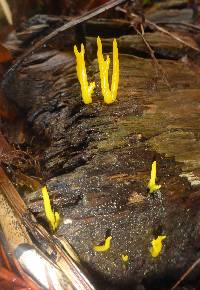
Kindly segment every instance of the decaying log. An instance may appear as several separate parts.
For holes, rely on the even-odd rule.
[[[153,13],[153,15],[149,14],[148,17],[150,21],[156,22],[161,21],[170,23],[171,22],[177,22],[182,21],[188,23],[192,23],[193,19],[193,13],[192,9],[181,9],[183,10],[176,9],[178,10],[172,9],[174,10],[161,10],[156,13]]]
[[[199,202],[200,186],[200,144],[199,137],[200,133],[199,114],[200,80],[196,77],[200,72],[199,67],[194,63],[190,64],[178,58],[185,55],[186,51],[182,44],[174,43],[169,49],[168,40],[163,43],[161,58],[176,58],[176,60],[159,59],[159,68],[153,59],[139,58],[129,54],[120,54],[120,83],[117,101],[109,106],[104,104],[100,89],[97,60],[92,60],[87,67],[89,78],[97,83],[92,105],[84,106],[81,100],[80,89],[76,76],[74,58],[71,53],[60,52],[59,50],[43,50],[31,56],[5,80],[4,87],[7,97],[15,101],[22,111],[26,113],[29,124],[41,137],[46,139],[46,146],[43,150],[43,170],[48,173],[47,185],[55,209],[60,212],[62,218],[58,234],[70,241],[84,263],[97,280],[105,282],[104,290],[110,281],[115,289],[126,286],[129,290],[141,283],[148,289],[161,289],[163,280],[167,290],[180,275],[199,256],[200,228]],[[25,196],[26,204],[37,217],[44,218],[43,204],[40,190]],[[160,192],[151,195],[147,193],[147,186],[150,176],[151,162],[157,159],[158,175],[158,182],[161,186]],[[153,238],[162,234],[167,236],[160,256],[156,258],[151,257],[149,249]],[[147,49],[139,43],[138,37],[131,35],[124,42],[119,39],[120,52],[130,52],[133,41],[143,56]],[[103,242],[108,231],[113,237],[109,251],[100,253],[94,251],[93,246]],[[126,265],[121,258],[121,254],[128,254],[129,261]],[[87,51],[93,44],[95,39],[87,38]],[[158,34],[147,35],[151,40],[157,38]],[[105,40],[109,51],[111,39]],[[176,57],[169,57],[170,53],[175,53],[178,46]],[[195,272],[193,279],[197,279]]]
[[[145,33],[145,38],[153,50],[155,54],[156,58],[173,59],[179,59],[187,54],[191,57],[198,59],[197,55],[194,56],[194,51],[185,46],[178,41],[171,38],[171,37],[160,32],[156,32],[154,33]],[[148,57],[150,54],[149,50],[142,39],[140,35],[124,35],[118,38],[118,46],[121,53],[132,54],[137,56]],[[108,38],[104,38],[103,44],[105,51],[110,51],[112,46],[112,39]],[[96,51],[96,39],[92,37],[88,37],[88,41],[90,44],[90,48],[93,47],[92,53],[94,54]],[[192,38],[188,37],[186,38],[188,42],[194,43],[194,47],[196,44]]]

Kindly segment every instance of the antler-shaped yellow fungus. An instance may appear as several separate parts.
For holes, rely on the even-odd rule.
[[[100,245],[94,246],[94,251],[101,252],[107,251],[110,247],[110,243],[112,239],[112,236],[110,236],[105,239],[105,243],[102,245]]]
[[[151,177],[149,182],[148,185],[149,192],[151,193],[159,189],[160,189],[161,185],[157,185],[156,182],[156,162],[155,160],[152,164],[151,173]]]
[[[128,255],[126,255],[122,254],[121,257],[122,261],[126,263],[126,261],[127,263],[129,258]]]
[[[52,230],[55,231],[59,224],[60,218],[60,216],[58,212],[53,212],[52,208],[51,207],[49,195],[47,189],[45,185],[42,189],[42,193],[44,204],[45,214],[48,222]]]
[[[84,46],[85,45],[81,44],[81,50],[79,53],[76,44],[74,47],[74,52],[76,57],[77,65],[76,67],[78,80],[79,80],[81,87],[83,102],[86,104],[88,104],[92,103],[92,94],[95,87],[95,82],[90,83],[88,87],[88,83],[86,70],[84,57],[85,51]]]
[[[98,48],[97,55],[99,66],[102,93],[104,98],[105,103],[109,104],[115,101],[117,96],[118,87],[119,79],[119,67],[118,50],[117,43],[116,39],[114,39],[113,44],[113,71],[112,78],[111,91],[110,88],[108,78],[108,74],[110,62],[110,59],[108,55],[105,61],[102,52],[102,45],[100,37],[98,37],[97,40],[97,44]]]
[[[157,257],[160,253],[162,249],[163,245],[162,246],[162,242],[165,238],[166,240],[166,236],[158,236],[157,239],[153,239],[151,242],[152,248],[151,246],[150,252],[152,257]]]

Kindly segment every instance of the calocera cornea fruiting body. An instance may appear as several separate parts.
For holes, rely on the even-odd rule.
[[[79,52],[76,45],[74,47],[74,52],[76,57],[77,65],[76,64],[77,75],[79,82],[81,86],[82,97],[83,101],[85,104],[89,104],[92,103],[92,96],[95,86],[95,82],[93,82],[88,85],[87,75],[86,70],[84,57],[85,51],[84,46],[85,45],[81,44],[81,51]]]
[[[110,58],[108,55],[105,61],[104,59],[102,49],[102,44],[100,39],[98,36],[97,41],[97,45],[98,49],[97,52],[97,56],[99,67],[101,83],[101,88],[103,97],[106,104],[111,104],[116,100],[117,96],[119,80],[119,64],[118,51],[117,42],[114,38],[113,45],[113,68],[112,77],[111,90],[110,87],[108,78],[109,74]],[[92,103],[92,96],[95,86],[95,82],[93,82],[88,85],[87,75],[86,70],[84,57],[85,51],[84,46],[85,45],[81,44],[81,51],[79,52],[76,45],[74,47],[74,51],[76,58],[77,66],[76,64],[77,75],[81,88],[83,102],[86,104]]]
[[[156,256],[160,255],[163,245],[162,246],[162,242],[165,238],[166,240],[166,236],[158,236],[157,238],[152,240],[151,243],[152,246],[150,250],[150,253],[152,257],[158,257]]]
[[[98,49],[97,52],[97,56],[99,67],[101,83],[102,95],[103,93],[104,100],[106,104],[110,104],[114,102],[116,100],[118,88],[119,80],[119,67],[118,50],[117,43],[116,39],[114,39],[113,44],[113,67],[112,80],[111,89],[110,89],[108,77],[110,62],[110,58],[107,54],[107,57],[105,61],[104,58],[102,51],[102,45],[100,37],[98,37],[97,40],[97,45]]]
[[[44,205],[44,207],[46,218],[52,230],[55,231],[59,224],[60,218],[60,216],[58,212],[54,212],[52,209],[48,192],[46,187],[45,185],[42,189],[42,193]]]
[[[117,42],[115,38],[113,41],[113,69],[112,80],[111,89],[113,101],[116,100],[117,96],[119,81],[119,62],[118,51]]]
[[[122,254],[121,257],[122,261],[126,263],[128,262],[129,258],[127,254],[126,255]]]
[[[108,250],[109,250],[112,238],[112,236],[110,236],[106,238],[104,244],[102,245],[98,245],[93,247],[94,251],[99,252],[104,252]]]
[[[151,174],[150,180],[148,184],[149,193],[152,193],[157,190],[160,189],[161,185],[157,185],[156,182],[156,161],[155,161],[152,163]]]

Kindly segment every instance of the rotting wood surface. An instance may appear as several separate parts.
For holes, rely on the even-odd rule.
[[[43,168],[52,177],[46,182],[55,207],[61,214],[62,220],[58,233],[69,240],[89,270],[95,273],[100,280],[104,278],[114,284],[129,285],[127,289],[134,289],[135,284],[143,283],[149,289],[159,289],[164,283],[167,290],[186,268],[198,257],[200,237],[199,197],[200,179],[200,142],[199,101],[200,95],[199,66],[193,62],[184,62],[183,59],[175,60],[159,59],[161,71],[156,65],[154,60],[135,57],[133,51],[128,54],[120,54],[120,83],[117,103],[108,106],[104,104],[99,90],[97,61],[93,60],[88,70],[92,80],[94,77],[98,88],[95,94],[93,103],[88,106],[83,105],[75,72],[75,66],[73,57],[57,50],[36,53],[30,57],[10,78],[4,88],[8,96],[16,102],[20,108],[27,113],[27,119],[38,135],[45,136],[49,144],[43,153]],[[147,191],[147,184],[149,180],[151,163],[156,156],[158,171],[158,182],[161,186],[161,195],[148,196]],[[40,190],[24,198],[32,211],[39,216],[44,216]],[[167,235],[162,253],[158,258],[152,258],[149,251],[152,239],[159,234]],[[104,241],[108,229],[113,237],[110,250],[104,253],[93,252],[93,246]],[[178,48],[178,58],[185,55],[186,49],[174,42],[174,53]],[[125,265],[121,260],[121,254],[128,254],[129,262]],[[165,59],[169,48],[163,40],[162,54],[165,51]],[[93,45],[94,40],[88,39],[88,50]],[[124,49],[128,49],[129,42],[126,42]],[[138,44],[138,49],[143,53],[143,49]],[[134,37],[138,42],[138,36]]]

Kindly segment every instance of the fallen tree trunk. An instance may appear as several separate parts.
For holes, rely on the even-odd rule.
[[[199,252],[200,231],[199,202],[200,172],[199,135],[200,131],[198,106],[200,94],[200,82],[197,77],[200,71],[198,66],[190,66],[180,60],[161,60],[157,63],[151,59],[138,58],[131,55],[120,54],[120,83],[117,101],[109,106],[104,104],[100,90],[97,61],[93,60],[88,69],[90,78],[96,80],[97,88],[92,105],[84,106],[81,100],[80,90],[75,71],[73,56],[54,50],[38,53],[28,58],[26,62],[6,80],[4,88],[9,98],[13,99],[26,114],[30,126],[43,138],[47,141],[43,154],[42,164],[49,177],[47,184],[55,209],[60,212],[62,219],[58,234],[67,238],[76,250],[87,267],[100,280],[105,279],[105,286],[110,282],[116,285],[114,289],[127,285],[128,289],[134,289],[135,285],[142,283],[149,289],[161,289],[162,284],[167,289],[196,258]],[[37,216],[44,218],[43,205],[40,190],[25,196],[26,203]],[[151,195],[147,193],[147,186],[150,176],[151,162],[156,158],[158,168],[158,182],[161,186],[160,192]],[[166,235],[163,250],[159,257],[153,258],[150,254],[151,241],[159,235]],[[102,253],[95,252],[93,246],[103,242],[108,231],[113,236],[110,251]],[[121,254],[128,254],[129,260],[127,264],[121,260]]]

